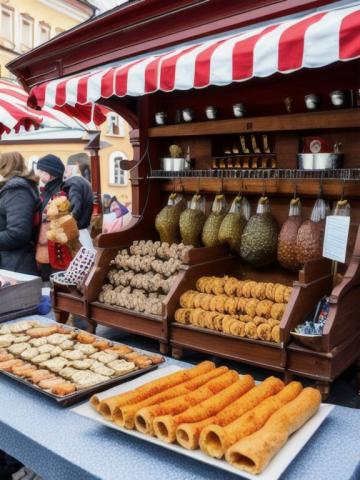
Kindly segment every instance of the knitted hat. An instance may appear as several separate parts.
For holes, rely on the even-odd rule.
[[[55,177],[63,177],[65,169],[64,165],[60,159],[60,158],[54,155],[50,154],[48,154],[38,160],[37,165],[37,169],[44,171]]]

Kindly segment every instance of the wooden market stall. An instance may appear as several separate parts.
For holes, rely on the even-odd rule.
[[[32,96],[40,107],[45,101],[47,85],[53,80],[116,61],[119,69],[105,67],[98,75],[85,74],[74,84],[80,103],[96,101],[112,108],[126,118],[133,128],[134,159],[123,166],[131,171],[133,203],[133,220],[127,229],[121,233],[101,235],[97,238],[98,253],[95,266],[87,280],[83,294],[55,291],[54,302],[59,310],[87,316],[94,324],[99,323],[159,340],[163,354],[171,346],[173,355],[179,357],[186,348],[283,372],[287,378],[297,374],[321,382],[325,393],[331,381],[359,358],[360,332],[357,326],[357,299],[360,292],[359,262],[360,258],[360,143],[359,36],[355,32],[360,23],[359,10],[354,7],[325,15],[324,11],[336,8],[331,2],[313,1],[299,3],[289,1],[229,2],[225,9],[221,1],[173,1],[171,10],[161,1],[149,0],[144,7],[135,1],[63,35],[37,51],[11,63],[10,68],[32,89]],[[153,315],[99,302],[99,295],[117,251],[129,247],[133,241],[158,239],[154,219],[174,190],[189,198],[197,192],[205,196],[208,212],[215,194],[223,193],[229,204],[239,191],[249,199],[253,210],[260,195],[270,197],[273,215],[280,227],[287,218],[289,201],[295,194],[301,197],[304,218],[308,218],[315,200],[321,195],[331,203],[345,196],[351,204],[351,226],[346,264],[339,268],[340,279],[334,288],[331,262],[323,259],[307,263],[297,272],[287,272],[277,262],[261,269],[255,269],[230,253],[225,247],[198,248],[189,252],[163,303],[161,314]],[[280,327],[280,343],[249,339],[192,325],[174,323],[174,314],[184,291],[195,288],[197,279],[204,275],[235,275],[241,279],[278,283],[293,287]],[[320,139],[327,145],[342,145],[343,168],[300,170],[297,158],[308,138]],[[297,343],[290,331],[304,321],[324,294],[330,297],[330,310],[323,334],[317,342]],[[164,171],[160,161],[175,142],[190,157],[191,169],[179,171]],[[303,65],[304,50],[311,49],[311,27],[332,29],[330,37],[333,41],[336,30],[336,47],[320,41],[326,55],[317,52]],[[225,66],[216,68],[216,54],[235,34],[240,36],[233,51],[233,75],[229,81]],[[258,52],[280,21],[275,18],[290,15],[290,23],[279,27],[284,34],[267,40],[267,57]],[[64,80],[51,101],[60,107],[68,102]],[[248,29],[261,20],[270,23],[241,38],[241,28]],[[188,65],[175,74],[178,57],[194,58]],[[342,92],[342,105],[335,106],[330,93]],[[221,34],[228,38],[214,37],[211,44],[201,43],[200,37]],[[308,108],[304,99],[309,94],[315,94],[316,106]],[[234,104],[245,106],[245,114],[235,119]],[[184,109],[191,109],[192,122],[184,122],[181,116]],[[166,113],[164,125],[158,125],[154,119],[159,112]],[[208,106],[214,106],[216,118],[209,120],[205,112]],[[265,67],[268,60],[280,64],[274,69]],[[90,87],[94,79],[99,83],[94,94]],[[179,42],[184,50],[171,52]],[[149,51],[161,53],[160,57],[149,56]],[[217,81],[223,71],[224,79]]]

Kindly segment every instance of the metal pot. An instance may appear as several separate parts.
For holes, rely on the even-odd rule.
[[[233,113],[235,117],[240,118],[238,117],[243,117],[245,113],[245,108],[244,104],[240,103],[233,105]]]
[[[345,102],[345,95],[343,91],[341,91],[337,90],[330,93],[330,97],[332,105],[337,106],[343,106]]]
[[[185,158],[174,158],[173,161],[173,171],[182,171],[187,169],[188,167]]]
[[[318,107],[319,103],[319,98],[317,95],[313,94],[308,94],[307,96],[306,94],[304,98],[306,107],[309,110],[314,110]]]
[[[157,125],[164,125],[166,121],[166,112],[158,112],[156,113],[155,114],[155,121]]]
[[[298,161],[298,168],[302,170],[315,170],[336,169],[341,168],[343,164],[344,155],[339,153],[318,153],[314,154],[310,153],[302,153],[297,155]]]
[[[184,120],[186,122],[191,122],[193,120],[194,116],[193,114],[193,110],[189,108],[186,108],[182,110],[183,121]]]
[[[213,106],[208,106],[206,109],[206,115],[207,119],[212,120],[216,119],[217,115],[217,108]]]
[[[171,157],[163,157],[165,158],[161,158],[161,169],[165,171],[173,171],[173,160],[175,160]]]

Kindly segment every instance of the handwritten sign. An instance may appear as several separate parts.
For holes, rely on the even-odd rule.
[[[323,248],[323,257],[343,263],[345,262],[348,239],[350,223],[350,217],[346,216],[327,216],[326,221],[325,234]]]

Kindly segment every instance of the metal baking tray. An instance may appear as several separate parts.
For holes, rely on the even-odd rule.
[[[87,399],[91,395],[117,385],[129,379],[132,379],[156,369],[159,365],[155,364],[156,365],[151,365],[145,368],[139,368],[120,376],[108,380],[90,387],[82,389],[66,396],[58,396],[42,389],[36,385],[25,379],[17,376],[9,372],[1,371],[0,369],[0,373],[50,398],[55,401],[60,405],[66,407]],[[94,336],[98,339],[108,341],[110,345],[126,345],[126,344],[114,341],[92,334]],[[81,332],[82,330],[65,324],[64,327],[77,332]],[[134,348],[134,350],[144,354],[150,355],[153,353]],[[54,323],[44,323],[44,326],[50,326]]]

